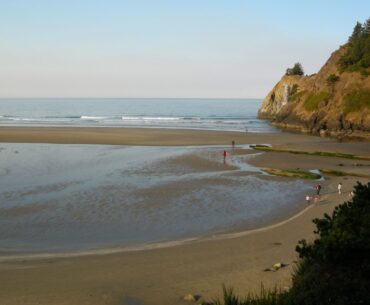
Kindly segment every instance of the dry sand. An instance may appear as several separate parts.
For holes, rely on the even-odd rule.
[[[314,239],[312,219],[332,210],[335,205],[348,199],[347,194],[358,179],[365,183],[370,179],[350,177],[329,177],[323,184],[322,197],[318,205],[312,205],[291,218],[277,224],[248,232],[240,232],[180,243],[170,243],[149,249],[123,252],[64,257],[16,258],[9,260],[0,259],[0,304],[8,305],[19,304],[91,304],[189,304],[181,299],[186,293],[198,294],[209,300],[221,294],[221,284],[233,286],[240,294],[258,290],[262,282],[267,287],[289,287],[292,269],[297,258],[294,248],[299,240],[305,238],[310,240]],[[284,147],[315,150],[337,151],[350,152],[360,155],[369,155],[370,143],[339,143],[331,139],[287,133],[271,134],[252,134],[202,131],[140,129],[95,128],[0,128],[0,142],[36,142],[155,145],[173,145],[230,144],[233,139],[237,144],[268,143]],[[322,157],[317,157],[269,152],[253,160],[254,164],[275,168],[316,168],[322,165],[328,168],[341,170],[337,162],[343,163],[353,172],[365,173],[369,168],[370,162],[362,161],[363,166],[352,166],[351,160]],[[278,262],[289,264],[287,267],[275,272],[262,271]],[[344,190],[343,195],[336,194],[336,187],[339,181],[343,182]]]

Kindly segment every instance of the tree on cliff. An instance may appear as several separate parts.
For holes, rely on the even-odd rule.
[[[362,25],[358,21],[355,26],[352,34],[349,38],[347,50],[345,54],[339,59],[338,64],[341,72],[347,71],[352,72],[357,71],[361,72],[365,76],[369,75],[368,67],[370,67],[370,18]]]
[[[288,68],[286,71],[286,75],[303,75],[304,73],[304,71],[301,64],[299,62],[294,64],[293,68]]]

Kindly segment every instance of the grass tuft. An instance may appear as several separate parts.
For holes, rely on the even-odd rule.
[[[356,112],[360,111],[366,108],[370,108],[370,90],[364,89],[360,89],[358,90],[354,90],[347,94],[344,98],[344,111],[345,113]]]
[[[369,178],[370,176],[370,175],[361,174],[357,173],[345,172],[336,170],[324,169],[320,169],[320,172],[324,174],[341,177],[346,176],[362,177]]]
[[[276,305],[281,304],[282,297],[285,296],[283,292],[277,290],[276,288],[272,290],[266,290],[261,284],[261,289],[259,294],[255,294],[249,293],[244,299],[240,299],[234,292],[232,288],[226,288],[223,284],[223,297],[222,301],[218,299],[214,303],[214,305]]]
[[[262,168],[262,170],[270,174],[279,176],[292,177],[296,177],[304,179],[307,179],[316,180],[321,178],[321,175],[318,174],[305,171],[295,170],[280,169],[266,168]]]
[[[251,145],[250,147],[255,150],[266,151],[276,152],[280,152],[296,154],[300,154],[317,156],[330,157],[335,157],[349,159],[366,160],[370,160],[370,157],[360,156],[356,156],[352,154],[341,153],[333,152],[326,152],[316,151],[312,152],[306,151],[292,150],[282,149],[278,149],[267,146],[261,145]]]
[[[308,111],[314,111],[318,109],[321,102],[326,102],[328,101],[330,97],[330,93],[326,92],[320,92],[318,93],[309,95],[305,101],[304,104],[304,108]]]

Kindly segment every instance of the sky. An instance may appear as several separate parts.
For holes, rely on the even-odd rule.
[[[370,0],[312,0],[308,1],[226,0],[136,0],[130,1],[120,0],[0,0],[0,97],[110,97],[263,98],[291,65],[301,61],[306,74],[316,73],[333,51],[346,42],[356,22],[363,22],[370,17]]]

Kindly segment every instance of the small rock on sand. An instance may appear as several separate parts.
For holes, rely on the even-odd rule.
[[[188,294],[183,297],[183,298],[185,301],[194,302],[195,302],[200,299],[201,296],[198,295]]]
[[[280,262],[279,263],[275,263],[272,267],[273,268],[267,268],[262,271],[268,272],[266,271],[275,271],[273,272],[277,271],[282,268],[287,266],[289,264],[285,264]]]

